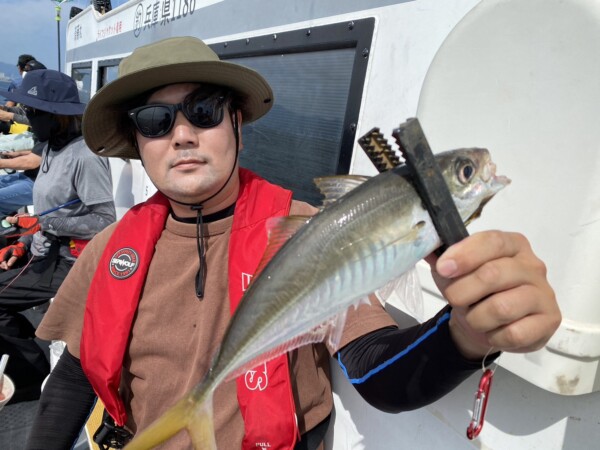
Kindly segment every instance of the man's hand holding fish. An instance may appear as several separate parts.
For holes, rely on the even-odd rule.
[[[483,357],[490,351],[530,352],[541,348],[558,328],[561,316],[553,290],[546,277],[546,266],[534,253],[529,242],[522,234],[496,231],[487,231],[472,235],[451,247],[438,259],[432,256],[427,259],[432,265],[432,272],[440,290],[453,308],[450,323],[451,335],[465,356],[474,359]]]

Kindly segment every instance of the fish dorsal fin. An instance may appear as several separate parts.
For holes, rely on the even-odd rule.
[[[315,184],[325,198],[324,198],[322,206],[325,207],[336,201],[341,197],[359,186],[370,178],[369,176],[355,175],[334,175],[336,176],[319,177],[314,179]]]
[[[310,221],[311,217],[297,215],[293,216],[274,217],[267,220],[266,225],[268,241],[265,251],[256,271],[253,277],[255,277],[263,270],[266,265],[279,250],[296,232]]]

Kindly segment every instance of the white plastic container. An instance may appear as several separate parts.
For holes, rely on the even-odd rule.
[[[8,403],[14,394],[15,388],[13,381],[5,374],[3,374],[3,382],[2,389],[0,397],[0,410],[2,410],[4,406]]]

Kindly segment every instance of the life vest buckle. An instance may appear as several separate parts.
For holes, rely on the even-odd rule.
[[[95,433],[93,437],[94,442],[103,450],[116,449],[121,449],[134,437],[131,433],[123,427],[116,425],[112,417],[104,409],[102,423]]]

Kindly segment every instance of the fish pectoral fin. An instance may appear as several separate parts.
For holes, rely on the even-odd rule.
[[[416,267],[414,267],[398,277],[392,280],[374,293],[384,307],[389,302],[393,293],[396,296],[390,304],[396,307],[401,304],[402,309],[420,322],[425,320],[423,295],[421,286]]]
[[[328,338],[327,343],[332,350],[337,351],[339,347],[341,340],[342,334],[346,320],[347,310],[344,310],[334,317],[331,321],[329,325]]]
[[[323,201],[323,207],[325,207],[336,201],[343,196],[368,180],[371,177],[359,175],[337,175],[335,176],[319,177],[314,179],[315,184],[325,198]]]
[[[296,233],[300,229],[310,222],[311,216],[292,215],[288,216],[274,217],[267,219],[266,226],[268,238],[268,245],[276,247],[280,247]]]
[[[393,279],[380,288],[375,291],[375,295],[381,304],[384,306],[389,299],[393,292],[395,292],[402,277],[401,275],[400,277]]]
[[[384,306],[391,296],[393,292],[402,299],[407,295],[412,296],[416,293],[421,293],[421,287],[416,268],[414,265],[413,267],[402,274],[398,277],[391,280],[383,286],[375,291],[375,294],[377,298]],[[418,298],[422,299],[422,295]]]

